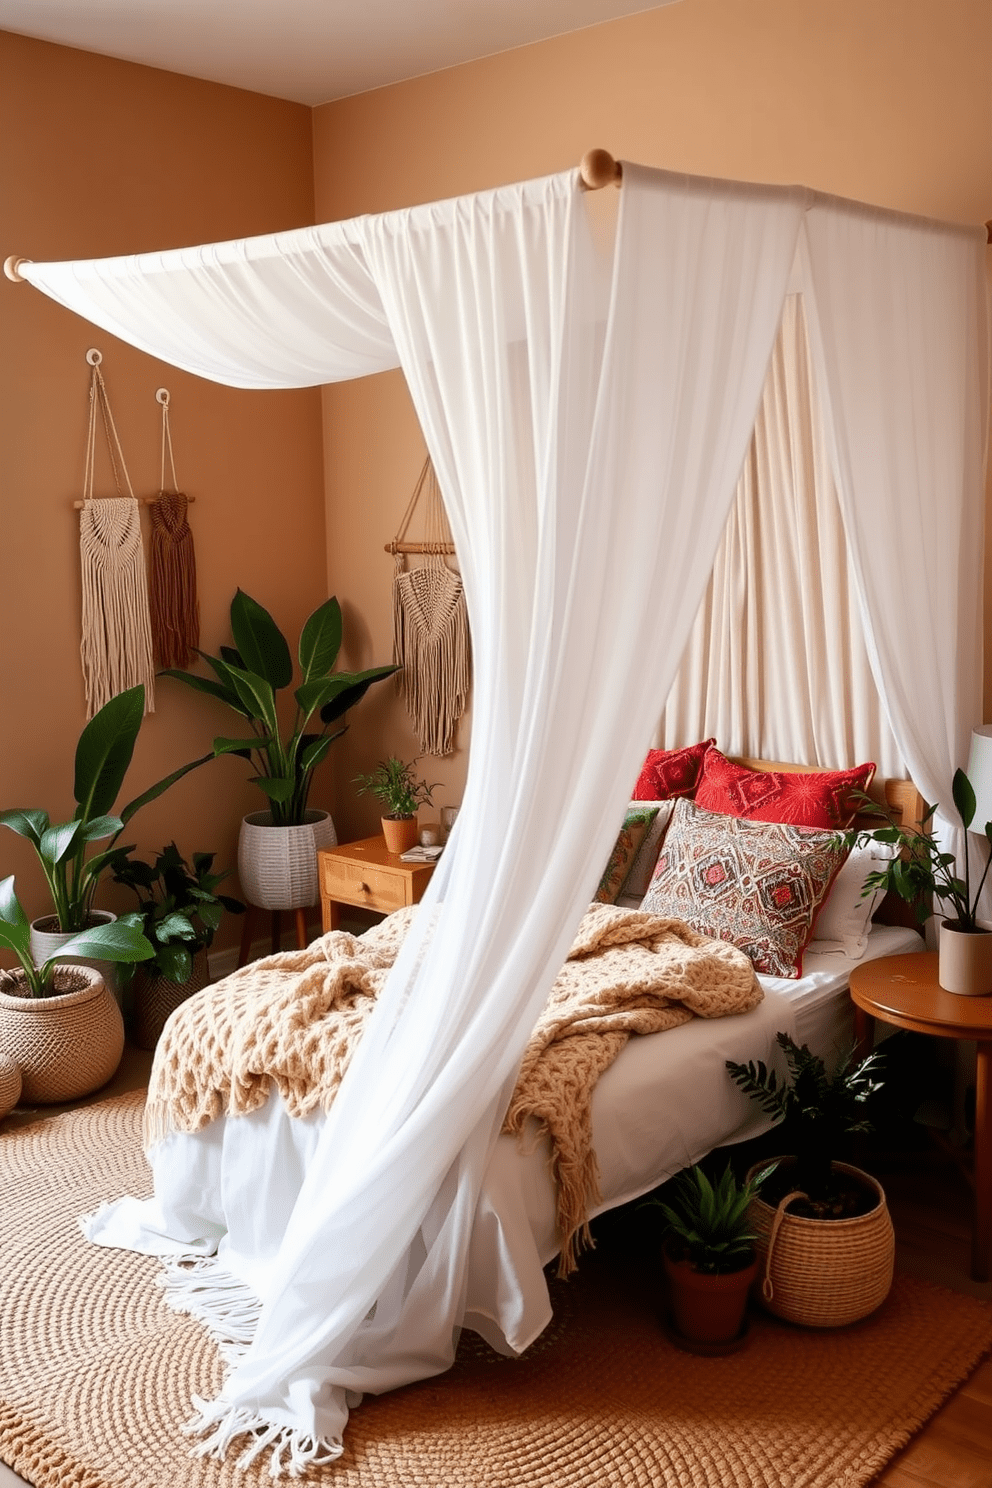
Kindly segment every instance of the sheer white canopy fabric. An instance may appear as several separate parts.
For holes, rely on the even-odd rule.
[[[446,1368],[462,1314],[467,1250],[481,1180],[525,1043],[597,878],[706,585],[756,414],[810,194],[682,177],[626,165],[612,269],[598,262],[575,172],[422,208],[243,243],[86,264],[25,266],[25,275],[56,299],[151,353],[201,375],[247,388],[308,385],[402,364],[440,481],[460,558],[472,628],[475,695],[468,776],[458,826],[312,1155],[299,1199],[277,1253],[259,1257],[254,1279],[263,1307],[253,1342],[216,1401],[202,1404],[201,1423],[218,1451],[245,1431],[295,1469],[337,1451],[349,1401]],[[976,336],[961,317],[947,332],[948,355],[962,366],[948,437],[980,437]],[[954,505],[977,504],[976,465],[957,463]],[[904,669],[898,626],[891,659],[876,639],[881,685]],[[977,545],[951,583],[977,594]],[[953,639],[944,595],[928,595],[937,629]],[[832,285],[817,239],[810,284]],[[877,437],[905,437],[902,405]],[[930,486],[919,486],[922,524],[934,519]],[[855,473],[851,505],[877,499]],[[977,259],[978,237],[951,232]],[[830,380],[846,355],[831,344]],[[934,772],[945,762],[928,734]],[[861,551],[859,573],[871,573],[873,558]],[[842,393],[830,405],[847,418]]]
[[[711,578],[659,726],[658,747],[673,747],[691,740],[716,737],[724,753],[838,768],[872,759],[882,776],[899,778],[907,772],[891,731],[865,645],[859,598],[850,571],[845,530],[811,364],[802,295],[788,294],[753,435]]]

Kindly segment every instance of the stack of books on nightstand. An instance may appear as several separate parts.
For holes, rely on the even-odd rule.
[[[399,855],[401,861],[408,862],[433,862],[437,860],[443,851],[443,846],[425,846],[417,845]]]

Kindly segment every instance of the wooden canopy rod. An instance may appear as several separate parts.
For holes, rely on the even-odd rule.
[[[136,497],[139,505],[151,505],[159,500],[159,496]],[[77,499],[72,502],[73,509],[78,510],[82,510],[85,504],[82,499]],[[187,503],[192,504],[197,500],[195,495],[186,496]],[[115,498],[95,497],[92,499],[97,501]]]
[[[391,554],[431,554],[454,555],[456,551],[454,544],[447,542],[432,543],[428,542],[405,542],[393,540],[384,545],[384,551]]]
[[[580,165],[580,178],[584,189],[597,190],[611,184],[621,185],[622,177],[622,166],[605,149],[595,148],[585,154]]]

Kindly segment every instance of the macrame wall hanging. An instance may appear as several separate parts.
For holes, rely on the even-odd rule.
[[[170,397],[167,389],[161,388],[155,393],[162,410],[161,469],[159,495],[148,502],[151,518],[150,570],[151,625],[155,658],[160,667],[187,668],[199,644],[199,622],[195,557],[192,534],[187,517],[189,498],[178,489],[169,417]],[[167,457],[172,477],[171,490],[166,483],[166,463]]]
[[[87,717],[91,718],[113,696],[142,682],[145,688],[145,712],[154,711],[154,669],[147,585],[141,534],[139,505],[133,494],[100,368],[101,352],[91,349],[86,356],[91,368],[88,430],[80,523],[80,547],[82,582],[82,624],[81,657],[85,683]],[[117,497],[94,499],[94,487],[98,410],[106,437]]]
[[[432,462],[428,456],[395,539],[385,547],[396,558],[393,588],[394,660],[402,669],[397,679],[423,753],[438,756],[453,753],[457,723],[467,702],[471,677],[471,658],[467,611],[460,575],[447,562],[454,549]],[[424,500],[424,541],[409,541],[407,536],[413,514],[422,496]],[[406,566],[409,554],[423,554],[424,562],[415,568]]]

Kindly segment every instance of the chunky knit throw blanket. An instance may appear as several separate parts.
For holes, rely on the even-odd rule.
[[[630,1035],[667,1030],[696,1016],[718,1017],[750,1010],[763,996],[749,959],[728,943],[706,939],[676,920],[595,903],[586,913],[525,1052],[504,1130],[521,1135],[532,1118],[531,1133],[550,1137],[563,1275],[574,1268],[578,1245],[588,1238],[586,1213],[599,1199],[597,1166],[592,1146],[591,1103],[596,1080],[617,1056]],[[156,1050],[145,1113],[146,1147],[173,1131],[196,1132],[221,1115],[242,1115],[262,1107],[274,1085],[293,1117],[329,1109],[363,1027],[416,911],[401,910],[361,937],[333,931],[302,950],[277,954],[252,964],[194,995],[170,1017]]]

